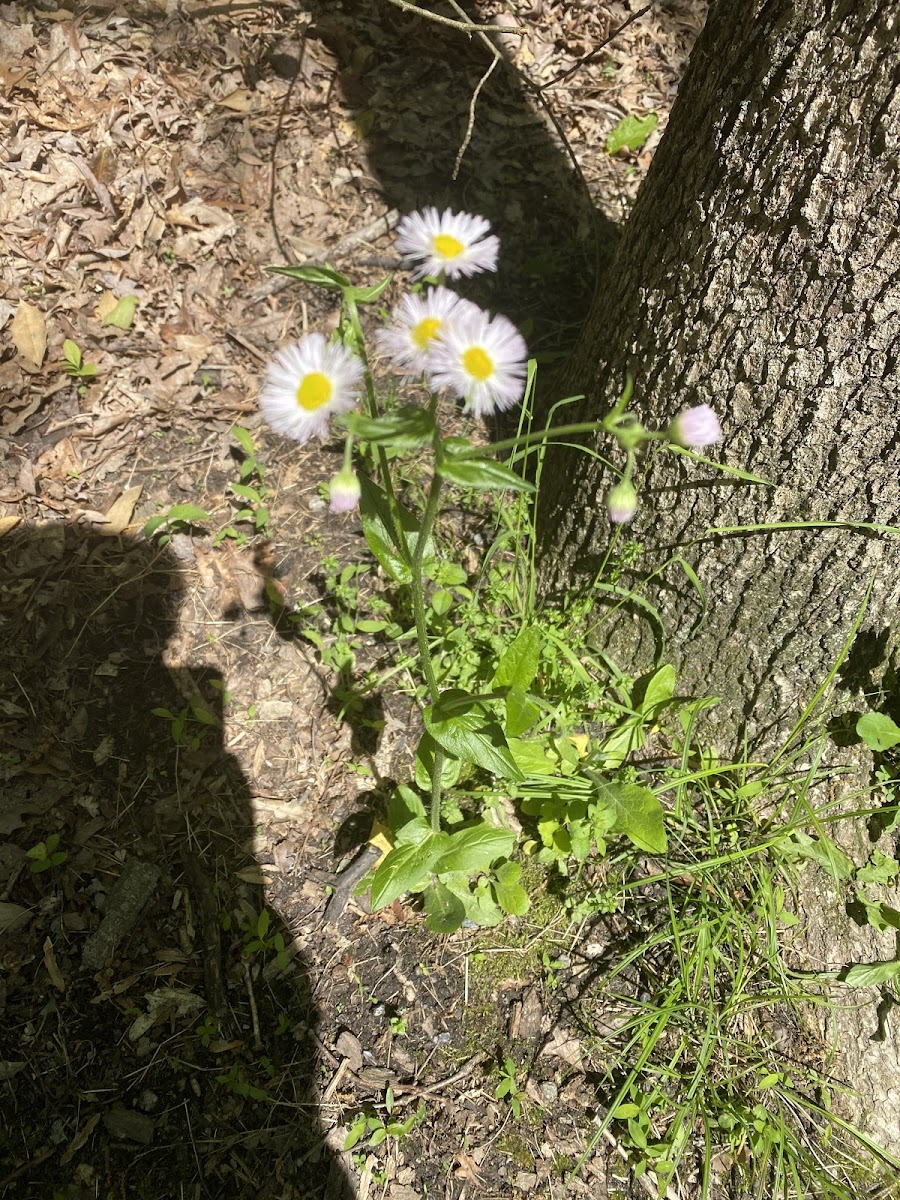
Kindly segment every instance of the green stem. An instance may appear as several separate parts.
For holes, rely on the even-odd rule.
[[[436,434],[434,443],[435,449],[435,471],[431,483],[413,557],[411,572],[411,592],[417,639],[422,668],[431,704],[437,704],[439,692],[429,645],[426,617],[423,566],[425,550],[437,517],[443,481],[437,470],[440,464],[440,440]],[[436,832],[440,830],[443,751],[435,742],[434,753],[430,814],[432,829]]]

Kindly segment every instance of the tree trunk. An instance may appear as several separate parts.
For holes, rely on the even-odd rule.
[[[635,380],[635,410],[647,427],[663,426],[684,406],[708,402],[721,417],[726,442],[707,454],[776,482],[774,489],[736,481],[662,451],[647,458],[649,466],[632,535],[644,546],[635,582],[675,552],[690,560],[705,585],[711,608],[699,630],[689,633],[701,611],[696,593],[677,566],[650,584],[645,594],[664,612],[673,639],[666,653],[682,670],[682,683],[723,698],[716,719],[722,741],[738,737],[744,717],[771,737],[789,727],[828,671],[853,626],[871,576],[877,571],[870,604],[843,681],[872,693],[896,646],[889,628],[900,603],[900,542],[880,533],[839,530],[701,536],[708,528],[778,521],[854,521],[900,524],[900,409],[896,385],[900,335],[900,12],[895,0],[717,0],[689,63],[669,124],[564,381],[567,395],[583,391],[588,399],[561,412],[565,420],[590,420],[607,411],[631,371]],[[612,480],[596,460],[570,450],[553,449],[545,465],[540,515],[541,567],[545,594],[592,578],[610,543],[611,531],[601,498]],[[647,664],[648,628],[637,615],[610,635],[628,671]]]

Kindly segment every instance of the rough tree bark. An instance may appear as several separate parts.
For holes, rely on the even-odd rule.
[[[648,426],[665,424],[681,407],[706,401],[719,412],[726,434],[721,460],[777,482],[776,490],[740,484],[662,453],[651,467],[633,531],[647,551],[637,567],[651,569],[710,527],[797,519],[900,523],[900,423],[896,372],[900,347],[900,11],[895,0],[717,0],[690,60],[669,124],[558,394],[586,393],[587,399],[563,419],[588,420],[609,409],[629,370],[635,379],[638,413]],[[688,637],[699,608],[696,595],[676,568],[648,590],[666,614],[684,683],[722,697],[716,720],[723,739],[753,712],[755,730],[787,728],[839,653],[873,572],[878,572],[855,662],[857,679],[871,690],[896,646],[889,629],[900,603],[900,543],[882,535],[835,530],[708,538],[686,552],[706,585],[711,608],[703,628]],[[610,530],[601,499],[611,479],[594,460],[556,449],[547,460],[540,515],[544,591],[590,579],[609,544]],[[637,621],[614,637],[634,665],[649,631]]]
[[[900,409],[897,377],[900,334],[900,9],[895,0],[717,0],[690,60],[669,124],[558,394],[586,393],[586,401],[563,411],[565,420],[591,420],[609,409],[630,370],[635,379],[636,411],[646,426],[663,426],[684,406],[709,402],[719,414],[727,437],[713,456],[777,482],[775,490],[725,480],[707,468],[677,461],[664,451],[653,458],[632,531],[646,549],[636,571],[652,571],[673,552],[684,553],[705,583],[710,606],[705,624],[692,633],[699,602],[683,574],[673,567],[644,591],[669,619],[668,657],[680,667],[683,689],[723,697],[711,733],[722,751],[739,741],[743,721],[770,746],[790,728],[840,652],[873,574],[872,597],[843,681],[859,692],[897,689],[900,541],[882,534],[845,530],[697,537],[709,528],[777,521],[856,521],[900,525]],[[592,579],[608,548],[611,534],[602,499],[612,480],[594,458],[556,447],[546,458],[539,520],[544,594]],[[849,1113],[871,1134],[900,1153],[900,1046],[892,1013],[883,1041],[869,994],[857,992],[843,999],[866,1007],[820,1009],[821,1030],[838,1049],[837,1071],[862,1093]],[[819,969],[893,956],[893,941],[851,925],[830,884],[806,894],[806,963]],[[628,670],[649,666],[648,626],[638,615],[610,623],[610,645]]]

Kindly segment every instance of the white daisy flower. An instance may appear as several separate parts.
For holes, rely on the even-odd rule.
[[[418,264],[413,271],[414,278],[443,274],[449,279],[476,274],[482,271],[495,271],[499,249],[499,240],[495,235],[487,236],[491,226],[485,218],[467,213],[455,213],[448,208],[441,215],[433,205],[403,217],[398,226],[396,244],[403,257]]]
[[[378,331],[375,336],[379,348],[399,367],[415,372],[425,372],[431,353],[448,320],[475,306],[444,287],[428,288],[424,295],[406,295],[393,315],[392,325],[388,329]]]
[[[358,358],[340,344],[328,344],[322,333],[313,333],[279,351],[267,369],[267,378],[259,397],[260,408],[264,418],[273,430],[300,442],[306,442],[312,435],[324,439],[329,433],[329,417],[352,410],[357,401],[364,368]]]
[[[449,321],[436,342],[429,364],[428,375],[433,391],[445,386],[465,401],[465,410],[479,417],[511,408],[523,398],[527,373],[528,346],[515,327],[505,316],[493,316],[470,303],[460,317]]]

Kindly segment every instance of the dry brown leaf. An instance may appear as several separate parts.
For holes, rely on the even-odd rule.
[[[46,969],[54,986],[61,991],[66,991],[66,984],[57,964],[51,938],[47,937],[43,946],[44,956],[43,961]]]
[[[11,531],[14,527],[20,523],[23,518],[19,515],[15,516],[0,517],[0,537]]]
[[[42,312],[35,306],[23,300],[19,304],[11,326],[11,338],[19,353],[29,361],[40,367],[46,354],[47,340],[46,320]]]
[[[238,112],[249,112],[258,107],[258,98],[256,94],[248,89],[237,89],[221,100],[217,101],[218,105]]]
[[[458,1166],[454,1169],[454,1177],[465,1179],[477,1188],[481,1183],[481,1178],[478,1169],[478,1165],[472,1156],[464,1152],[459,1152],[457,1155]]]
[[[85,1124],[75,1137],[61,1157],[61,1164],[67,1164],[75,1154],[84,1146],[100,1119],[102,1114],[98,1112],[89,1117]]]
[[[102,293],[97,303],[96,310],[97,316],[102,322],[115,308],[118,303],[118,297],[112,292],[107,290]]]
[[[138,500],[141,494],[143,485],[136,485],[126,490],[111,504],[106,513],[106,523],[100,528],[99,532],[104,535],[119,535],[131,521]]]

